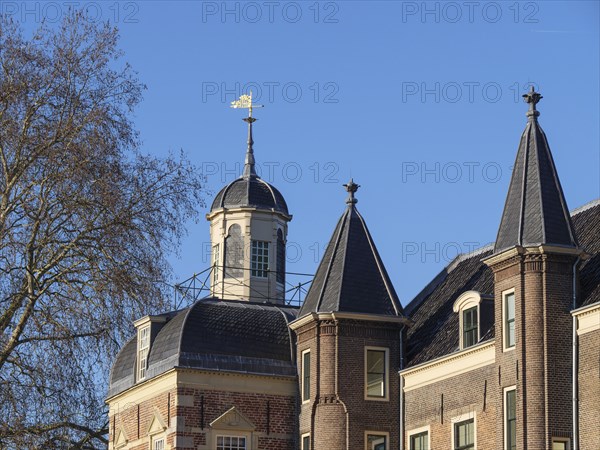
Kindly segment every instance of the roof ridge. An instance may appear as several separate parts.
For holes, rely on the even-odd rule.
[[[324,275],[323,284],[317,298],[316,309],[318,311],[322,302],[325,289],[328,283],[330,274],[332,269],[334,258],[337,252],[341,238],[341,236],[348,214],[348,209],[346,209],[338,223],[337,234],[335,237],[335,242],[334,246],[332,250],[331,257],[327,265],[326,271]]]
[[[404,315],[397,309],[396,300],[401,308],[400,301],[392,285],[390,288],[391,281],[386,271],[380,256],[374,243],[372,237],[364,219],[357,209],[355,207],[355,211],[364,229],[371,251],[372,252],[380,275],[383,281],[393,307],[397,315],[400,316]]]
[[[348,224],[344,223],[348,228],[346,233],[346,237],[345,242],[343,246],[344,252],[340,273],[341,273],[340,286],[339,291],[337,296],[337,300],[336,309],[339,310],[341,305],[342,300],[343,280],[345,271],[346,261],[348,257],[348,245],[350,237],[351,228],[350,227],[351,224],[349,222]],[[354,207],[354,204],[349,204],[345,212],[346,220],[352,221],[352,213],[357,212]],[[336,250],[338,248],[336,245]]]
[[[597,199],[590,201],[587,203],[574,209],[569,212],[571,217],[575,217],[574,216],[587,210],[600,205],[600,198],[597,198]]]

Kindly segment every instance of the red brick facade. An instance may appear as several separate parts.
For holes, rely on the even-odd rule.
[[[304,350],[310,350],[311,358],[311,400],[303,403],[300,410],[300,435],[310,433],[313,449],[362,449],[365,445],[365,433],[370,432],[387,436],[389,448],[397,448],[399,436],[399,380],[397,373],[400,366],[400,325],[396,323],[380,323],[369,321],[341,319],[343,320],[315,320],[297,329],[297,348],[298,362]],[[365,399],[365,349],[368,347],[387,349],[388,358],[387,369],[387,395],[385,400]],[[302,378],[301,367],[298,375]]]

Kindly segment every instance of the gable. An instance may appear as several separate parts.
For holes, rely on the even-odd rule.
[[[221,430],[253,431],[257,428],[249,419],[234,406],[209,424],[213,428]]]
[[[161,415],[159,411],[155,408],[154,414],[152,419],[148,428],[147,435],[152,435],[164,432],[166,430],[167,426]]]
[[[122,448],[126,446],[128,442],[128,440],[123,427],[119,426],[120,427],[116,430],[116,434],[114,442],[114,448],[118,449]]]

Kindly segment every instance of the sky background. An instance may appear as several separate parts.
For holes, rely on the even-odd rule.
[[[288,234],[288,271],[314,273],[343,208],[346,194],[341,185],[351,177],[360,185],[358,208],[365,220],[404,306],[457,255],[488,244],[495,239],[527,108],[521,97],[532,82],[542,94],[540,123],[547,134],[569,208],[574,209],[600,197],[599,1],[469,2],[337,1],[313,2],[110,1],[106,2],[79,2],[92,20],[110,20],[121,29],[121,48],[148,88],[134,118],[146,152],[161,155],[182,149],[206,176],[206,206],[200,207],[203,216],[219,189],[241,174],[246,144],[245,112],[228,108],[231,101],[251,89],[264,108],[255,112],[255,155],[262,177],[283,192],[293,217]],[[209,267],[209,222],[191,223],[179,256],[172,256],[176,282]],[[43,20],[54,21],[67,10],[69,2],[1,2],[0,9],[13,14],[28,27]]]

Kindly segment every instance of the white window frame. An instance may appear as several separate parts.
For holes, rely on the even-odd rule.
[[[552,437],[552,444],[557,443],[566,443],[566,450],[570,450],[571,446],[571,442],[570,438],[564,437]]]
[[[305,433],[301,435],[301,450],[310,450],[311,448],[310,437],[310,433]],[[305,447],[304,444],[304,439],[308,437],[309,439],[309,443],[308,447]]]
[[[503,352],[513,351],[516,347],[517,338],[516,331],[516,299],[515,288],[511,288],[501,293],[502,322],[502,346]],[[507,344],[507,336],[508,338],[507,329],[507,320],[506,307],[507,303],[506,300],[509,294],[513,294],[514,298],[515,306],[515,322],[514,320],[515,328],[515,345],[508,347]]]
[[[364,399],[370,401],[389,401],[389,369],[390,365],[389,356],[389,347],[364,346]],[[384,361],[384,367],[385,372],[384,377],[384,387],[385,395],[381,397],[368,395],[368,360],[367,356],[369,350],[377,351],[381,351],[385,352]]]
[[[458,297],[454,303],[453,307],[453,311],[459,315],[459,347],[461,350],[472,347],[478,343],[481,338],[481,310],[480,305],[483,299],[482,298],[480,292],[472,290],[465,292]],[[467,347],[464,346],[464,311],[472,308],[477,307],[477,342],[471,346]]]
[[[310,385],[311,381],[312,363],[312,359],[310,355],[310,349],[307,349],[301,352],[301,394],[302,404],[310,403]],[[305,387],[304,383],[305,379],[305,356],[307,353],[309,356],[310,362],[309,379],[309,395],[307,399],[305,399]]]
[[[167,449],[166,444],[166,440],[165,436],[163,436],[157,437],[153,436],[152,435],[151,440],[150,450],[165,450]],[[162,448],[158,449],[157,449],[156,445],[158,441],[159,442],[162,441]]]
[[[411,440],[412,436],[423,433],[427,432],[427,449],[431,450],[431,440],[430,425],[410,430],[407,433],[407,437],[406,448],[410,450],[412,450],[411,445]]]
[[[269,274],[270,254],[270,242],[261,240],[252,240],[251,242],[250,261],[251,277],[260,278],[267,279]],[[254,260],[259,257],[258,253],[259,249],[264,260],[259,263],[259,262]],[[255,253],[255,243],[257,244],[256,249],[257,253]],[[260,250],[258,244],[262,244]],[[264,275],[259,275],[259,273],[264,273]],[[258,268],[260,263],[260,268]],[[264,259],[266,258],[266,262]]]
[[[220,437],[227,438],[225,437],[234,438],[244,438],[245,440],[245,449],[243,450],[250,450],[251,448],[250,441],[250,437],[245,433],[233,434],[231,434],[236,432],[232,430],[232,432],[220,433],[215,434],[214,441],[214,446],[213,448],[217,449],[218,443],[218,438]]]
[[[215,285],[219,281],[220,273],[219,275],[220,265],[220,256],[221,258],[220,251],[220,244],[216,244],[212,247],[213,255],[212,259],[213,261],[213,281]]]
[[[368,447],[368,436],[371,435],[385,436],[385,450],[390,450],[390,447],[389,432],[380,431],[372,430],[368,430],[364,432],[364,446],[365,450],[373,450]]]
[[[138,342],[137,361],[137,380],[140,381],[144,380],[146,377],[146,373],[149,353],[150,345],[150,338],[151,328],[149,324],[138,329],[137,344]],[[141,335],[146,334],[146,337]]]
[[[473,419],[474,437],[474,450],[477,450],[477,420],[476,413],[473,411],[460,415],[451,419],[451,443],[449,448],[453,450],[455,449],[455,432],[456,424],[469,420]]]
[[[506,400],[507,396],[507,393],[511,391],[515,391],[515,403],[517,398],[516,385],[503,388],[503,436],[504,450],[508,449],[507,432],[507,423],[508,425],[507,418],[508,420],[507,413],[507,404]],[[515,407],[516,409],[516,402]]]

